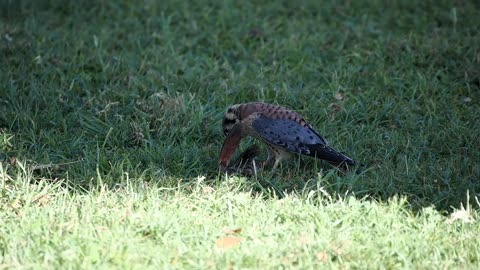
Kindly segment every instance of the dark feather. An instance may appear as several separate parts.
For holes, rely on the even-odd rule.
[[[285,119],[277,119],[261,116],[252,122],[252,126],[255,131],[262,139],[271,144],[282,147],[291,152],[310,156],[325,160],[334,164],[347,163],[345,164],[352,165],[356,163],[353,160],[331,148],[323,137],[320,135],[308,125],[303,126],[293,120]]]
[[[344,163],[351,166],[355,164],[354,160],[340,153],[328,146],[324,145],[320,145],[316,144],[318,145],[309,145],[308,147],[310,151],[309,156],[315,157],[320,159],[325,160],[332,164],[336,166],[341,164]]]

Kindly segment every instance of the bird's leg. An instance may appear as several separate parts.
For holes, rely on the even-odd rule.
[[[272,150],[269,146],[268,149],[268,154],[267,159],[263,162],[261,164],[262,169],[263,167],[267,166],[275,160],[275,155],[273,149]]]
[[[268,147],[268,157],[266,161],[264,162],[262,167],[271,164],[269,163],[273,163],[272,172],[273,172],[277,169],[281,162],[284,157],[275,149],[271,147]]]
[[[278,159],[275,159],[274,165],[272,169],[272,172],[274,172],[279,165],[281,161],[281,158],[276,158]]]

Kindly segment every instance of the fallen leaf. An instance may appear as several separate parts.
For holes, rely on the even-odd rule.
[[[11,157],[10,160],[10,164],[11,166],[15,166],[17,162],[17,161],[16,157]]]
[[[318,261],[325,262],[328,260],[328,254],[326,252],[320,251],[322,252],[317,252],[315,255]]]
[[[209,194],[215,191],[215,189],[209,186],[206,186],[202,187],[202,193],[205,194]]]
[[[50,200],[50,196],[46,195],[41,196],[38,200],[38,205],[41,207],[45,206],[46,205],[47,205]]]
[[[160,109],[163,109],[171,111],[180,111],[184,109],[184,96],[181,95],[176,97],[171,97],[164,95],[159,95],[160,97],[159,105]]]
[[[337,255],[342,255],[344,253],[346,244],[344,241],[340,241],[342,242],[330,242],[330,249]]]
[[[339,100],[343,100],[344,96],[342,93],[338,92],[335,94],[335,99]]]
[[[222,237],[217,239],[216,242],[216,247],[224,249],[233,247],[234,246],[239,244],[241,240],[241,239],[237,237],[225,236],[227,237]]]
[[[173,265],[177,265],[179,257],[177,256],[179,255],[172,257],[170,261],[171,264]]]
[[[214,269],[216,264],[215,265],[215,261],[211,260],[209,260],[206,262],[206,266],[207,265],[209,269]]]
[[[229,229],[225,227],[224,229],[223,227],[223,232],[226,234],[237,234],[241,232],[242,230],[242,228]]]
[[[303,245],[307,245],[310,241],[309,237],[305,235],[304,235],[300,237],[299,240],[300,245],[305,246]]]
[[[339,105],[335,103],[330,103],[328,107],[331,111],[331,112],[336,113],[342,110],[342,107]]]

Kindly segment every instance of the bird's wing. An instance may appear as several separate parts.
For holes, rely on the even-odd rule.
[[[310,154],[310,151],[307,145],[327,145],[326,141],[314,131],[307,126],[303,126],[292,120],[286,119],[276,119],[264,116],[261,116],[252,122],[252,127],[257,134],[263,139],[269,143],[285,148],[292,152],[303,154]]]
[[[308,126],[303,126],[292,120],[286,119],[276,119],[264,116],[260,116],[252,122],[252,127],[259,137],[269,143],[285,149],[291,152],[312,156],[336,163],[341,162],[354,163],[354,161],[348,157],[336,151],[329,146],[326,140],[315,131],[307,125]]]

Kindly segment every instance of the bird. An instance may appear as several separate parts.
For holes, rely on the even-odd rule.
[[[355,160],[333,149],[325,139],[299,114],[287,108],[277,105],[260,102],[245,103],[232,105],[224,112],[222,123],[222,130],[225,136],[226,136],[219,155],[219,164],[220,168],[226,169],[235,151],[238,147],[242,139],[249,136],[254,138],[265,144],[268,151],[268,155],[266,160],[260,164],[260,168],[273,164],[272,172],[278,167],[281,161],[290,157],[292,153],[310,156],[326,161],[332,165],[343,169],[358,163]]]

